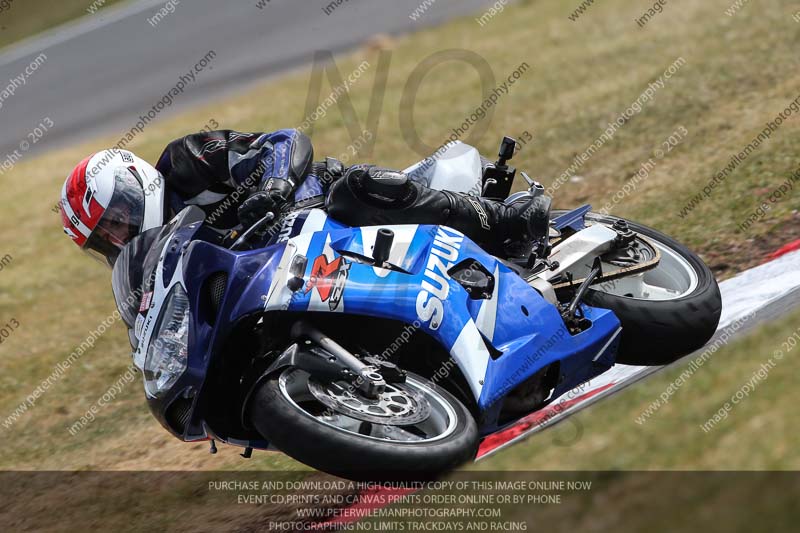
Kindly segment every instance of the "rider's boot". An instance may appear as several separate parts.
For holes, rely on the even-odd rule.
[[[434,190],[415,182],[402,172],[369,166],[357,166],[349,169],[343,179],[334,184],[327,199],[328,212],[331,216],[351,225],[401,224],[405,223],[445,225],[456,229],[482,245],[491,249],[499,249],[505,241],[528,239],[535,241],[548,238],[550,200],[547,196],[522,195],[510,204],[454,192]]]

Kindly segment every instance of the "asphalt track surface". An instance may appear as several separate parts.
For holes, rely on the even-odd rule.
[[[0,91],[23,72],[41,52],[47,58],[0,108],[0,161],[18,149],[28,133],[47,116],[55,124],[42,141],[21,154],[25,157],[32,153],[101,134],[127,132],[136,122],[140,114],[145,114],[210,50],[217,54],[209,68],[196,75],[196,79],[157,120],[186,107],[240,89],[271,76],[310,63],[316,50],[341,52],[361,44],[377,34],[402,34],[438,24],[455,17],[484,11],[491,2],[487,0],[437,0],[415,21],[410,16],[423,0],[344,0],[328,15],[324,9],[332,0],[263,0],[263,8],[257,7],[258,0],[184,0],[154,26],[148,21],[166,4],[166,0],[136,0],[110,7],[0,52]],[[286,124],[264,125],[264,129],[289,127],[304,117],[286,117]],[[263,105],[277,105],[281,103],[265,101]]]

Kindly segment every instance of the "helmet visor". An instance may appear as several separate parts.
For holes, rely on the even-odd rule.
[[[142,185],[134,174],[128,168],[120,167],[115,170],[113,194],[108,207],[104,212],[100,221],[92,232],[84,245],[84,250],[104,263],[112,266],[123,247],[140,232],[144,217],[144,191]]]

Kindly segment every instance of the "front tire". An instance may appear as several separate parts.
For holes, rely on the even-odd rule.
[[[356,480],[430,479],[473,459],[478,451],[479,435],[475,421],[469,411],[452,394],[409,372],[407,383],[396,387],[407,387],[417,399],[422,394],[431,407],[430,419],[416,426],[381,425],[356,419],[348,409],[336,410],[321,403],[310,390],[315,387],[318,396],[320,387],[307,372],[291,367],[266,380],[255,393],[250,408],[251,423],[264,437],[286,454],[303,463],[334,475]]]

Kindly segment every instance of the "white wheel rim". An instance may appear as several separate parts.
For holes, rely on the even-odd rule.
[[[409,375],[406,380],[406,384],[425,397],[431,405],[431,415],[424,421],[413,426],[415,430],[422,432],[424,436],[409,431],[402,426],[390,426],[379,424],[371,424],[372,430],[377,436],[361,434],[358,429],[364,421],[328,409],[321,415],[310,413],[299,404],[306,400],[311,400],[313,396],[308,389],[308,373],[297,369],[290,369],[283,372],[278,381],[279,389],[284,398],[299,412],[311,419],[332,429],[366,439],[383,442],[390,442],[394,445],[431,443],[445,438],[454,433],[458,422],[455,410],[448,401],[424,382]],[[298,375],[299,379],[291,379],[291,375]]]
[[[663,301],[676,300],[684,297],[695,291],[699,283],[697,272],[687,260],[670,247],[651,236],[647,236],[648,240],[656,246],[661,254],[661,259],[656,267],[640,274],[600,283],[591,288],[612,295],[638,300]],[[613,265],[607,265],[608,269],[613,269]]]

